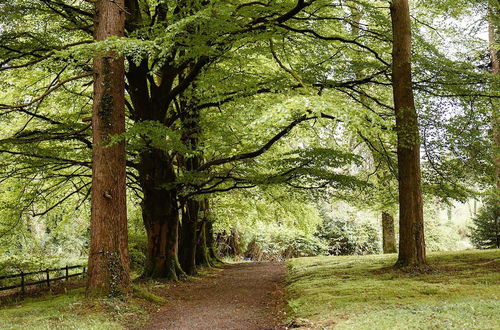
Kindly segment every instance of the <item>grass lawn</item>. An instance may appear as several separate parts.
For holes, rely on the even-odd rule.
[[[84,295],[84,288],[79,288],[60,294],[47,294],[41,297],[29,298],[2,306],[0,306],[0,329],[108,329],[123,329],[125,323],[129,326],[138,325],[147,320],[148,314],[147,310],[151,308],[152,302],[135,297],[130,298],[125,302],[118,299],[86,299]]]
[[[290,260],[287,281],[287,299],[295,325],[316,329],[477,329],[500,329],[500,250],[489,250],[485,251],[469,251],[433,253],[427,257],[431,269],[424,274],[408,273],[391,269],[396,259],[396,255],[384,255],[300,258]]]

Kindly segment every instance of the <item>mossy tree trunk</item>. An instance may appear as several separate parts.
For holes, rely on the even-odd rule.
[[[392,71],[392,80],[394,104],[396,117],[397,145],[399,192],[400,221],[399,232],[399,253],[396,267],[418,267],[426,264],[426,256],[424,234],[423,205],[421,186],[420,151],[419,131],[417,114],[415,106],[412,86],[411,63],[411,23],[408,0],[392,0],[390,7],[393,34]]]
[[[142,212],[143,220],[146,230],[148,242],[147,249],[146,264],[144,270],[143,277],[150,278],[158,278],[176,280],[184,274],[179,264],[177,255],[179,223],[179,213],[177,205],[177,193],[173,185],[175,181],[175,175],[171,160],[165,151],[157,149],[151,147],[142,153],[139,168],[139,178],[143,191]]]
[[[127,220],[126,207],[126,177],[125,146],[123,141],[110,146],[110,136],[123,133],[125,128],[124,93],[125,88],[124,77],[124,59],[112,52],[108,54],[100,54],[94,58],[94,99],[92,120],[93,134],[92,165],[92,186],[90,236],[90,245],[87,282],[87,294],[92,295],[120,296],[127,293],[130,287]],[[95,7],[95,17],[94,36],[95,40],[104,40],[112,36],[124,36],[125,17],[123,0],[97,0]]]

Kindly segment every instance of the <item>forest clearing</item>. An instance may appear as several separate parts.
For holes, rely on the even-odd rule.
[[[287,328],[322,329],[494,329],[499,328],[500,170],[500,2],[494,0],[47,0],[0,0],[0,329],[283,329]]]

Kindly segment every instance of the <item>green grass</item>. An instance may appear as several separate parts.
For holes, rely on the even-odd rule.
[[[138,296],[130,298],[126,301],[115,299],[85,299],[84,294],[84,288],[71,290],[62,294],[49,294],[36,298],[29,298],[0,307],[0,329],[107,329],[125,329],[124,324],[131,325],[139,325],[147,319],[147,309],[149,302]],[[145,288],[139,288],[141,293],[148,296],[148,300],[155,295],[149,294]]]
[[[500,329],[500,249],[487,251],[467,251],[430,254],[428,258],[431,269],[424,274],[403,272],[390,268],[396,260],[396,255],[385,255],[299,258],[290,260],[287,281],[287,296],[292,318],[295,324],[310,328],[361,329]]]

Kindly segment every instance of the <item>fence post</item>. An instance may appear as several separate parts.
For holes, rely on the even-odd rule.
[[[46,271],[46,275],[47,287],[50,287],[50,281],[49,270],[47,267]]]
[[[87,267],[83,266],[82,278],[85,278],[86,274],[86,268]]]
[[[20,274],[21,276],[21,291],[23,295],[25,292],[25,284],[24,273],[22,270]]]
[[[66,281],[68,281],[69,277],[68,274],[69,276],[68,269],[68,265],[66,265],[65,272]]]

